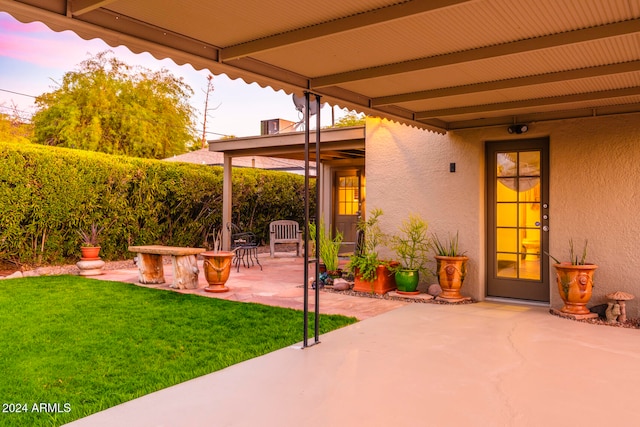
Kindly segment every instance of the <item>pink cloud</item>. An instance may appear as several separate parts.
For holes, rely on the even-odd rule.
[[[16,20],[8,14],[4,13],[0,13],[0,33],[10,33],[14,32],[31,33],[38,33],[50,30],[43,23],[39,22],[35,22],[28,24],[24,24]]]
[[[0,12],[0,56],[11,58],[40,66],[60,69],[66,71],[88,58],[88,52],[96,52],[109,48],[105,43],[99,40],[86,41],[70,31],[56,33],[40,22],[22,24],[6,14]]]
[[[181,68],[169,60],[158,61],[148,53],[134,54],[125,47],[121,46],[113,48],[100,39],[85,40],[71,31],[55,32],[40,22],[25,24],[19,22],[6,13],[0,12],[0,57],[5,57],[21,61],[41,67],[56,69],[64,72],[73,70],[83,61],[99,52],[106,50],[112,50],[123,60],[132,65],[136,64],[152,69],[164,67],[174,70]]]

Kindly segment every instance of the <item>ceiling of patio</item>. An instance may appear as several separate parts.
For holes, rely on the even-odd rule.
[[[414,0],[410,1],[376,0],[172,0],[0,0],[0,8],[23,22],[41,21],[56,31],[71,29],[86,39],[100,37],[112,46],[124,44],[135,52],[147,51],[159,58],[169,57],[179,64],[190,63],[195,67],[291,92],[310,91],[323,96],[322,101],[439,132],[464,128],[625,113],[640,111],[640,0]]]

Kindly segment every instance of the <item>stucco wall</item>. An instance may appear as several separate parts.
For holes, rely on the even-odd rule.
[[[384,226],[390,232],[410,212],[420,213],[429,223],[432,231],[442,234],[459,230],[461,246],[471,258],[469,276],[462,293],[483,300],[485,293],[485,183],[484,142],[488,140],[510,140],[520,138],[550,137],[550,252],[558,258],[567,258],[569,237],[581,246],[584,239],[590,240],[588,261],[600,265],[595,277],[596,288],[590,305],[606,302],[605,294],[618,290],[630,292],[640,299],[640,284],[634,271],[634,262],[640,249],[640,189],[640,114],[600,118],[577,119],[531,124],[529,132],[520,136],[508,134],[504,127],[452,132],[444,136],[376,119],[367,120],[367,157],[366,161],[368,208],[377,207],[384,209]],[[559,308],[562,304],[555,286],[555,271],[551,268],[551,307]],[[640,316],[638,299],[628,303],[628,314],[633,317]],[[450,162],[456,162],[456,173],[449,173]]]
[[[479,161],[483,156],[483,144],[474,141],[468,142],[461,138],[441,135],[375,119],[367,119],[366,128],[367,212],[380,207],[384,212],[381,222],[385,233],[395,233],[398,225],[412,213],[417,213],[428,222],[430,231],[444,237],[449,233],[455,234],[458,230],[460,246],[470,258],[468,275],[465,284],[466,294],[478,299],[482,298],[479,277],[484,277],[484,260],[481,246],[484,241],[484,194],[482,165]],[[456,162],[456,173],[449,173],[449,165]],[[392,257],[390,251],[384,251],[384,255]]]

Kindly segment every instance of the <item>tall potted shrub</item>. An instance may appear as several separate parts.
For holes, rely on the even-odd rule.
[[[418,294],[417,287],[420,280],[420,272],[428,273],[427,266],[432,249],[432,241],[428,234],[428,224],[423,219],[416,215],[410,215],[408,219],[403,222],[399,229],[399,233],[391,237],[391,246],[397,255],[400,263],[397,267],[393,268],[397,292],[403,294]]]
[[[590,311],[586,306],[592,297],[593,277],[595,271],[599,266],[586,262],[588,241],[586,239],[580,258],[574,251],[573,239],[569,239],[569,262],[560,262],[559,260],[547,253],[551,257],[555,263],[556,275],[558,290],[564,304],[560,311],[572,315],[591,315]]]
[[[386,293],[396,288],[395,282],[393,276],[388,267],[388,263],[379,259],[378,251],[386,239],[386,235],[381,230],[379,223],[380,217],[383,213],[381,209],[374,209],[367,220],[360,220],[357,226],[359,231],[364,233],[364,237],[363,246],[360,251],[351,256],[348,268],[354,273],[354,291],[382,294]]]
[[[445,299],[454,300],[463,299],[460,290],[466,278],[468,257],[463,254],[459,249],[458,242],[458,231],[453,238],[450,234],[446,241],[441,241],[436,234],[433,241],[436,252],[435,256],[437,264],[436,268],[438,281],[442,291],[439,297]]]

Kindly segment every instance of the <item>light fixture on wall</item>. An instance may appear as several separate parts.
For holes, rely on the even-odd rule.
[[[513,134],[520,134],[524,133],[528,131],[528,125],[526,124],[516,124],[508,127],[508,133]]]

